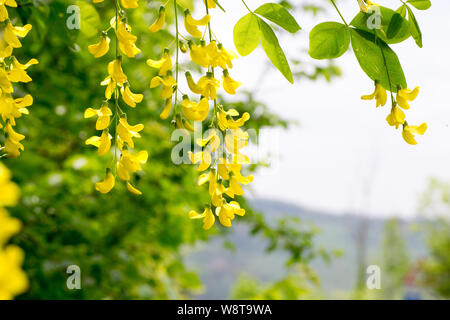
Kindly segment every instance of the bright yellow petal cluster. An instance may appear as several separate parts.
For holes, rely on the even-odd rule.
[[[131,184],[131,174],[142,169],[140,164],[145,163],[148,156],[146,151],[140,151],[135,156],[131,150],[135,148],[134,139],[142,137],[139,132],[145,128],[143,124],[132,125],[128,123],[126,113],[122,110],[119,99],[121,96],[123,103],[134,109],[143,99],[143,95],[132,91],[128,78],[122,67],[122,57],[116,49],[116,57],[107,66],[108,75],[100,84],[105,87],[105,100],[101,105],[99,109],[89,108],[85,110],[84,118],[97,117],[96,130],[102,131],[100,135],[92,136],[86,140],[86,144],[98,148],[98,156],[110,155],[115,162],[112,167],[107,167],[105,179],[95,184],[95,189],[104,194],[108,193],[115,187],[116,175],[125,182],[126,188],[132,193],[138,195],[142,193]],[[119,16],[111,19],[109,29],[102,32],[102,36],[99,42],[88,47],[89,52],[98,59],[108,53],[110,40],[107,35],[109,30],[113,28],[120,52],[131,58],[135,57],[140,51],[136,46],[137,37],[132,34],[131,26],[127,24],[126,14],[125,10],[120,10]],[[138,0],[121,0],[121,4],[124,9],[135,8],[139,6]],[[140,160],[145,153],[145,161],[140,161],[138,167],[129,165],[137,156]],[[114,141],[114,152],[110,152],[112,145]],[[104,0],[94,0],[95,4]],[[109,133],[114,132],[114,137]],[[113,107],[109,108],[111,103]]]
[[[21,227],[21,223],[18,219],[10,217],[3,206],[14,206],[18,200],[20,192],[16,184],[12,183],[9,170],[0,162],[0,300],[8,300],[12,299],[17,295],[26,291],[28,287],[28,280],[25,273],[21,268],[24,258],[24,253],[22,249],[14,245],[7,245],[7,243],[12,236],[18,233]]]
[[[39,62],[35,59],[31,59],[25,64],[21,64],[13,54],[14,49],[22,47],[20,39],[25,37],[32,28],[30,24],[23,26],[14,26],[9,19],[7,7],[17,7],[17,3],[13,0],[2,0],[0,3],[0,98],[0,129],[2,129],[5,137],[5,145],[3,150],[8,157],[18,157],[25,148],[21,142],[25,136],[16,132],[13,128],[16,124],[16,119],[29,112],[27,108],[33,104],[33,98],[30,94],[19,98],[12,97],[15,92],[13,83],[28,83],[32,81],[26,70],[31,66]]]

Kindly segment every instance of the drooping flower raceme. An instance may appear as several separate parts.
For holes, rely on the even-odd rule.
[[[166,119],[171,115],[176,128],[187,131],[194,131],[193,122],[203,122],[210,118],[209,128],[202,138],[194,138],[195,150],[189,153],[191,163],[196,164],[199,172],[198,185],[208,185],[210,201],[201,212],[191,211],[188,216],[192,219],[202,219],[204,229],[210,229],[217,219],[224,227],[230,227],[236,216],[242,216],[246,213],[235,198],[244,194],[242,186],[253,182],[253,175],[245,176],[241,173],[243,166],[249,164],[250,160],[242,151],[248,144],[249,135],[242,128],[250,118],[249,113],[240,114],[236,109],[227,109],[220,104],[218,96],[222,91],[233,96],[241,84],[232,78],[230,71],[233,66],[232,60],[238,56],[224,48],[222,44],[214,37],[211,29],[209,9],[216,8],[216,2],[211,0],[205,0],[206,15],[200,16],[194,15],[188,10],[184,10],[184,27],[189,36],[183,36],[183,39],[191,38],[186,43],[179,40],[180,33],[177,19],[176,24],[176,60],[174,65],[168,47],[156,60],[148,59],[147,64],[158,72],[150,82],[150,88],[161,88],[160,96],[165,102],[160,115],[161,119]],[[179,70],[179,52],[186,53],[189,59],[204,70],[197,82],[189,71],[185,71],[186,85],[191,94],[181,92],[178,76]],[[161,30],[161,14],[167,9],[160,9],[158,16],[149,30]],[[222,68],[221,79],[216,78],[216,68]],[[177,17],[177,6],[174,5],[175,17]],[[178,91],[182,97],[178,102]],[[194,132],[194,137],[198,136],[198,132]]]
[[[18,233],[21,227],[21,223],[18,219],[10,217],[4,206],[16,206],[20,192],[18,186],[10,181],[10,171],[0,162],[0,300],[8,300],[13,298],[17,295],[22,293],[28,288],[28,280],[25,273],[21,268],[24,258],[24,253],[22,249],[15,245],[7,244],[10,238],[17,233]]]
[[[142,169],[140,165],[146,162],[148,156],[146,151],[134,153],[133,149],[135,148],[134,139],[141,137],[139,133],[145,127],[141,124],[133,125],[128,123],[126,112],[121,108],[122,102],[129,107],[134,108],[143,100],[143,95],[132,92],[128,78],[123,69],[123,58],[122,54],[129,58],[133,58],[142,51],[136,45],[137,37],[132,34],[132,29],[127,20],[125,9],[138,8],[138,0],[115,0],[116,14],[110,21],[110,27],[102,32],[99,42],[88,47],[89,52],[96,58],[100,58],[109,52],[111,40],[108,35],[109,30],[113,30],[116,45],[115,58],[107,65],[107,76],[100,84],[105,87],[105,99],[98,108],[86,108],[84,118],[96,118],[96,130],[100,131],[99,135],[93,136],[86,140],[86,144],[97,148],[99,156],[109,155],[112,159],[112,165],[107,167],[105,179],[95,184],[95,189],[104,194],[109,192],[114,188],[117,176],[124,181],[127,189],[133,194],[140,195],[141,193],[132,183],[132,176],[128,173],[134,173]],[[128,163],[126,159],[137,157],[140,159],[139,166],[124,166],[123,162]],[[95,4],[104,0],[94,0]]]
[[[20,39],[26,37],[32,27],[29,23],[24,26],[14,26],[9,18],[8,8],[18,7],[15,0],[8,0],[4,1],[0,1],[0,117],[0,129],[2,129],[4,134],[4,145],[1,149],[7,157],[18,157],[24,149],[23,141],[25,136],[17,132],[14,128],[16,125],[16,119],[20,118],[23,114],[29,114],[28,108],[33,104],[33,97],[28,94],[21,96],[16,96],[15,92],[14,83],[28,83],[32,81],[31,77],[26,73],[29,67],[38,63],[37,59],[31,59],[27,63],[23,64],[18,61],[13,52],[15,49],[23,47]]]

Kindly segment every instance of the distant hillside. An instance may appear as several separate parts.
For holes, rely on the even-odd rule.
[[[281,278],[284,273],[284,255],[281,251],[268,254],[264,251],[266,244],[259,238],[249,236],[248,229],[245,225],[236,223],[233,232],[225,239],[236,245],[236,251],[224,249],[224,240],[217,239],[201,246],[188,253],[186,258],[188,265],[200,273],[208,291],[198,298],[213,299],[225,299],[229,297],[230,291],[240,273],[245,272],[259,278],[263,281],[271,281]],[[358,216],[349,214],[336,215],[304,208],[293,204],[277,201],[258,199],[254,199],[250,203],[254,209],[263,213],[269,221],[285,216],[295,216],[300,218],[303,223],[313,225],[320,229],[320,233],[316,237],[317,244],[329,250],[340,249],[345,254],[328,265],[321,261],[315,261],[312,265],[321,278],[322,289],[330,297],[334,297],[336,292],[351,290],[354,286],[356,275],[355,241],[353,235],[362,218]],[[386,219],[369,219],[368,242],[369,264],[375,264],[379,263],[382,229]],[[426,249],[420,234],[414,233],[411,230],[416,221],[402,221],[403,232],[412,257],[417,258],[426,255]]]

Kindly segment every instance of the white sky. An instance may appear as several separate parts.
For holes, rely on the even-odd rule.
[[[348,211],[384,216],[392,215],[411,216],[416,213],[420,194],[426,188],[429,177],[437,177],[450,180],[450,106],[447,97],[450,93],[450,61],[449,57],[450,41],[450,0],[435,0],[431,9],[427,11],[415,11],[424,36],[424,49],[417,48],[412,38],[403,44],[393,46],[402,64],[410,87],[421,86],[421,93],[407,113],[407,119],[410,124],[419,124],[425,121],[429,128],[425,136],[418,136],[419,146],[410,146],[403,141],[400,130],[396,131],[387,125],[385,120],[391,106],[376,109],[374,103],[360,100],[360,95],[373,92],[373,83],[362,71],[350,51],[337,60],[345,75],[329,84],[324,81],[313,82],[301,81],[292,86],[273,68],[262,84],[256,98],[266,102],[271,109],[285,118],[299,121],[301,126],[278,132],[280,160],[275,169],[259,172],[253,184],[252,196],[289,201],[304,206],[338,213]],[[306,62],[313,61],[302,52],[307,46],[309,32],[316,23],[333,20],[340,21],[330,3],[328,12],[312,19],[310,14],[299,11],[294,14],[303,30],[292,36],[283,31],[282,46],[291,58],[303,56]],[[252,90],[260,84],[261,74],[267,60],[261,46],[249,56],[238,59],[232,71],[232,76],[242,81],[245,89]],[[233,48],[232,27],[246,11],[240,0],[222,1],[227,11],[225,15],[216,10],[213,14],[213,30],[226,47]],[[356,1],[348,0],[338,4],[348,22],[357,11]],[[254,9],[261,4],[261,0],[246,0],[249,7]],[[383,4],[399,6],[401,1],[377,1]]]

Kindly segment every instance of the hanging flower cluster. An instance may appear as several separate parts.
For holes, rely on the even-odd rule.
[[[0,162],[0,300],[10,300],[15,296],[24,292],[28,286],[28,281],[25,273],[21,268],[24,258],[24,253],[22,249],[14,245],[6,245],[10,238],[20,230],[21,224],[18,219],[10,217],[4,207],[7,206],[13,206],[17,204],[20,192],[18,186],[10,181],[11,176],[9,170]]]
[[[18,157],[24,149],[24,145],[20,142],[25,139],[25,136],[15,131],[16,119],[21,117],[24,114],[30,114],[27,108],[33,104],[33,98],[30,94],[17,98],[13,98],[14,88],[13,83],[27,83],[32,81],[26,70],[31,66],[38,63],[37,59],[32,59],[25,64],[21,64],[13,54],[14,49],[22,47],[20,39],[25,37],[32,28],[32,25],[28,24],[24,26],[14,26],[9,18],[7,7],[17,7],[17,3],[13,0],[8,0],[4,1],[0,1],[0,113],[1,117],[0,124],[0,129],[4,129],[5,143],[3,150],[8,157]]]
[[[195,19],[187,8],[184,12],[184,26],[191,39],[184,38],[179,32],[177,13],[177,2],[173,1],[176,20],[176,55],[175,70],[170,54],[170,49],[165,49],[160,60],[148,60],[147,64],[151,67],[158,70],[158,75],[151,80],[150,88],[162,87],[160,96],[165,100],[164,106],[160,116],[162,120],[167,119],[173,112],[173,121],[178,129],[194,130],[193,122],[204,122],[208,117],[212,108],[210,125],[203,139],[195,139],[196,148],[199,152],[189,152],[191,163],[198,164],[198,171],[203,172],[199,177],[198,185],[209,184],[209,193],[211,200],[201,214],[191,210],[188,216],[192,219],[203,219],[203,226],[206,230],[211,228],[214,224],[217,216],[223,226],[230,227],[232,222],[236,215],[243,216],[245,212],[234,198],[245,194],[241,185],[246,185],[253,181],[253,176],[246,177],[241,174],[242,165],[249,164],[251,160],[240,151],[248,145],[249,135],[242,128],[250,117],[248,113],[241,114],[235,109],[226,109],[219,103],[218,92],[222,87],[227,94],[234,95],[240,84],[230,76],[230,70],[233,66],[232,61],[237,56],[226,48],[214,37],[211,28],[209,10],[216,7],[215,1],[205,0],[206,14],[199,19]],[[189,52],[189,59],[206,70],[203,76],[196,82],[189,71],[185,72],[186,83],[192,95],[183,94],[179,87],[179,50],[183,53]],[[165,8],[161,6],[157,20],[150,27],[151,32],[156,32],[162,29],[164,25]],[[215,68],[222,68],[222,80],[215,78]],[[177,96],[180,90],[182,97],[180,105]],[[180,36],[188,42],[180,41]]]
[[[417,144],[414,134],[424,135],[427,129],[427,124],[423,123],[418,126],[409,125],[405,118],[405,112],[401,109],[407,110],[410,108],[409,101],[414,101],[417,97],[419,93],[419,87],[417,87],[413,90],[407,89],[398,89],[396,98],[395,100],[391,92],[392,104],[391,111],[386,120],[390,126],[394,126],[397,130],[401,124],[402,126],[402,134],[403,138],[408,144],[415,145]],[[375,83],[375,91],[371,94],[362,96],[363,100],[376,100],[376,107],[383,106],[387,104],[387,94],[386,89],[382,87],[379,83]]]
[[[98,109],[92,108],[86,109],[84,116],[87,118],[96,117],[96,130],[100,131],[99,135],[91,137],[85,143],[97,147],[99,156],[110,154],[112,139],[114,144],[112,164],[106,169],[106,176],[104,180],[95,184],[96,191],[106,194],[114,188],[117,176],[126,183],[127,190],[139,196],[141,192],[131,184],[132,174],[142,169],[142,165],[147,161],[148,155],[147,151],[134,152],[134,138],[141,138],[140,133],[144,128],[143,124],[132,125],[128,123],[126,112],[122,110],[120,98],[128,107],[135,108],[143,99],[143,95],[132,92],[128,78],[122,67],[122,54],[132,59],[141,51],[136,45],[137,37],[131,33],[131,27],[127,22],[126,12],[122,9],[138,8],[138,0],[114,0],[117,15],[110,20],[110,26],[107,30],[103,31],[99,42],[88,47],[89,51],[95,58],[100,58],[108,53],[110,46],[109,30],[113,30],[116,44],[115,57],[107,66],[108,75],[100,84],[105,87],[105,99]],[[94,0],[95,4],[105,0]]]

